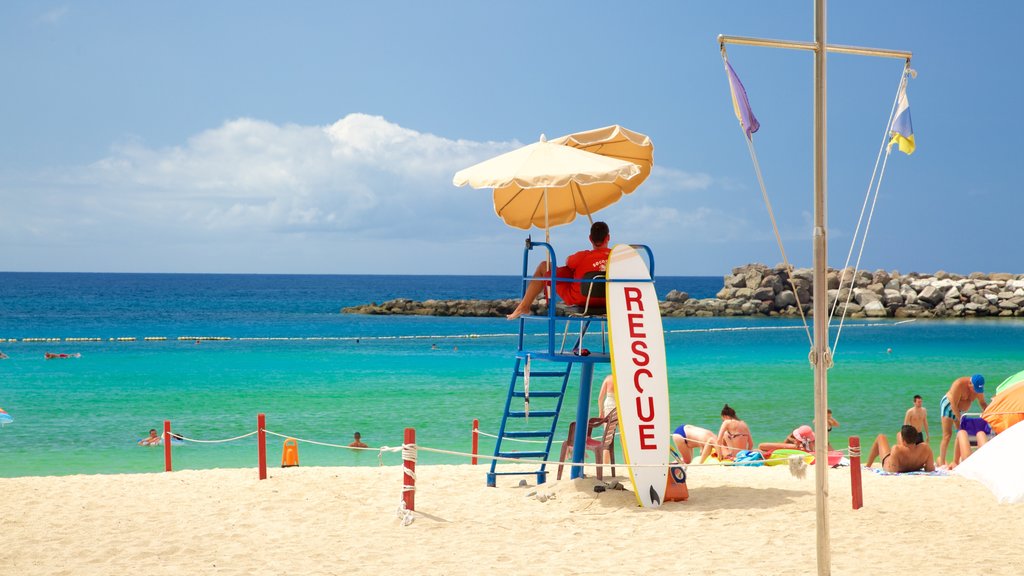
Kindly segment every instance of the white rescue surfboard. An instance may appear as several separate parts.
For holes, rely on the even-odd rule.
[[[645,507],[657,507],[665,500],[671,439],[667,371],[663,331],[659,304],[646,262],[633,246],[620,244],[613,247],[608,260],[606,294],[612,370],[616,382],[615,391],[621,443],[638,504]],[[629,281],[616,283],[616,279]]]

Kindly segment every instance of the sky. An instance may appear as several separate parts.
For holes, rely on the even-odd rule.
[[[452,186],[456,171],[539,139],[616,124],[650,136],[655,148],[655,170],[637,191],[594,216],[610,223],[613,242],[647,243],[654,251],[658,275],[722,275],[750,261],[776,265],[782,259],[744,140],[732,111],[717,35],[813,41],[812,0],[654,1],[378,1],[62,2],[10,0],[0,7],[0,271],[373,274],[519,274],[526,231],[506,227],[494,213],[490,191]],[[863,253],[862,268],[928,273],[1022,272],[1017,226],[1023,206],[1012,134],[1024,44],[1017,39],[1024,4],[1015,1],[959,2],[861,0],[828,6],[829,43],[912,51],[916,75],[907,88],[918,150],[890,155]],[[786,253],[797,267],[811,266],[813,210],[812,53],[732,45],[727,50],[762,127],[753,138]],[[836,268],[845,264],[904,66],[900,60],[831,53],[828,61],[828,262]],[[560,260],[586,245],[587,219],[551,231]]]

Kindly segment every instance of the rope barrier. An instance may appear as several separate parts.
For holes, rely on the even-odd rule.
[[[421,451],[452,456],[460,456],[505,462],[535,464],[580,466],[596,468],[598,463],[575,463],[563,461],[541,460],[482,455],[410,444],[393,447],[386,446],[374,447],[356,447],[300,438],[265,429],[263,433],[285,439],[293,439],[299,442],[327,447],[346,449],[356,451],[377,451],[379,465],[383,466],[383,454],[389,452],[394,453],[401,452],[403,459],[415,461],[417,457],[417,451]],[[200,440],[172,433],[177,438],[188,442],[212,444],[236,441],[257,434],[257,430],[231,438],[219,440]],[[729,461],[711,463],[700,463],[680,464],[685,467],[691,466],[731,466],[749,464],[745,462],[737,463]],[[720,449],[727,448],[731,450],[735,447],[706,443],[691,439],[687,440],[691,443]],[[635,465],[615,464],[627,468],[655,468],[663,465]],[[851,447],[845,450],[837,450],[848,457],[853,457],[855,453]],[[543,441],[534,441],[512,438],[502,438],[506,440],[537,443]],[[496,438],[498,437],[478,430],[480,435]],[[406,469],[406,473],[415,480],[415,472]],[[855,456],[860,457],[859,447]],[[413,488],[409,486],[405,486],[406,491]],[[604,463],[599,466],[607,466],[611,463]],[[560,443],[565,441],[552,441]]]
[[[172,433],[172,436],[184,441],[210,444],[231,442],[242,439],[257,434],[258,431],[254,430],[254,431],[235,437],[221,440],[202,440],[186,437],[176,433]]]
[[[374,451],[378,449],[370,447],[357,447],[339,444],[330,443],[300,438],[275,432],[268,429],[263,430],[266,434],[275,436],[286,439],[293,439],[300,442],[328,447],[340,448],[358,451],[362,450],[367,451]]]
[[[172,341],[213,341],[217,342],[232,341],[348,341],[352,342],[371,341],[451,339],[473,339],[518,337],[518,333],[482,333],[480,334],[364,336],[324,337],[320,336],[302,337],[145,337],[140,341],[166,343]],[[724,332],[767,331],[800,329],[804,326],[744,326],[737,327],[703,328],[664,330],[665,334],[707,333]],[[128,341],[138,342],[140,340],[132,337],[104,339],[100,338],[55,338],[12,338],[6,339],[0,338],[0,342],[21,343],[97,342]],[[867,327],[892,326],[894,323],[871,322],[851,324],[847,327]],[[526,336],[543,337],[548,333],[533,333]],[[895,323],[899,324],[913,319]]]

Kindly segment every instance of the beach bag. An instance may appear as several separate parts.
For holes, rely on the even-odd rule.
[[[736,466],[761,466],[764,464],[761,452],[754,450],[742,450],[735,455],[734,462]]]

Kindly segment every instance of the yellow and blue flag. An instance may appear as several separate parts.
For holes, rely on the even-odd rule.
[[[730,64],[726,60],[725,65],[729,81],[734,111],[747,138],[751,139],[752,133],[757,132],[760,126],[750,107],[749,101],[744,87]]]
[[[916,145],[912,127],[909,103],[906,92],[906,84],[905,81],[899,92],[897,110],[890,129],[891,139],[889,143],[889,149],[895,144],[898,144],[899,150],[909,155],[914,152]]]

